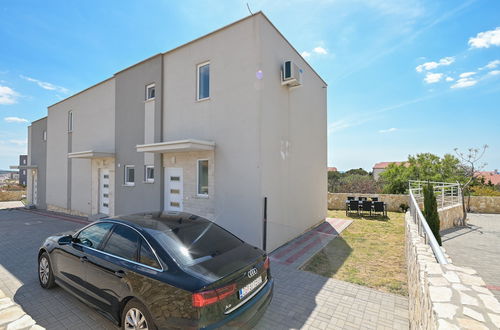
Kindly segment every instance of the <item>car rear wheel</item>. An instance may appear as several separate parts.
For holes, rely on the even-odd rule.
[[[47,289],[51,288],[55,286],[55,283],[51,265],[50,260],[48,255],[45,251],[39,258],[38,265],[38,276],[40,284],[43,288]]]
[[[145,306],[136,299],[132,299],[126,304],[122,314],[122,328],[125,330],[155,330],[157,329],[155,325],[149,312]]]

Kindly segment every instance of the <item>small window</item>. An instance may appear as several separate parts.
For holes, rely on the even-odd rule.
[[[146,86],[146,100],[150,100],[155,98],[155,84],[151,84]]]
[[[198,160],[198,182],[197,186],[198,186],[197,191],[198,195],[208,196],[208,160]]]
[[[198,65],[197,70],[197,99],[199,100],[208,99],[210,96],[210,64],[209,62]]]
[[[26,175],[26,170],[23,170],[22,173],[24,175]]]
[[[86,246],[96,249],[98,248],[101,242],[113,225],[112,223],[99,223],[88,227],[80,232],[77,237],[79,243]]]
[[[152,183],[154,182],[154,166],[147,165],[149,166],[145,166],[145,182]]]
[[[145,265],[159,269],[161,268],[154,254],[147,243],[142,239],[141,240],[141,246],[139,260],[140,263]]]
[[[43,132],[43,141],[47,141],[47,132],[45,129]]]
[[[127,165],[125,166],[124,181],[125,185],[134,185],[135,183],[135,169],[133,165]]]
[[[26,163],[26,159],[23,159],[22,163],[25,165]]]
[[[72,132],[73,130],[73,113],[74,112],[70,111],[68,113],[68,132]]]
[[[137,261],[137,253],[138,247],[139,237],[138,233],[134,230],[126,226],[122,225],[116,225],[116,226],[106,243],[103,249],[103,251],[122,258],[133,261]]]

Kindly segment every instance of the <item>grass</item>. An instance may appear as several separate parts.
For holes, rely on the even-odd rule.
[[[353,223],[337,238],[333,240],[321,251],[314,256],[302,269],[329,277],[377,289],[383,291],[407,296],[407,280],[404,247],[404,213],[388,212],[388,218],[378,217],[374,218],[353,216],[346,216],[344,211],[329,211],[328,216],[333,218],[354,219]]]

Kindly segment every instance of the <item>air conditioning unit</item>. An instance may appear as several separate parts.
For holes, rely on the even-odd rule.
[[[303,70],[296,64],[292,61],[291,60],[287,60],[283,62],[282,73],[282,85],[286,85],[290,87],[298,86],[302,84],[302,80]]]

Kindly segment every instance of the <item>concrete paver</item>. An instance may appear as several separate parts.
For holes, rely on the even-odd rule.
[[[486,283],[486,285],[496,297],[500,301],[500,263],[498,262],[500,259],[500,215],[496,214],[468,214],[468,228],[453,228],[449,230],[442,231],[441,235],[443,244],[448,254],[452,259],[454,265],[474,268]]]
[[[408,302],[406,297],[386,293],[299,270],[295,267],[295,263],[289,264],[271,261],[272,273],[275,279],[275,289],[273,301],[261,321],[257,324],[256,329],[289,329],[293,328],[314,329],[408,329]],[[45,238],[53,234],[75,230],[83,226],[85,222],[82,218],[67,217],[55,214],[16,210],[12,211],[2,210],[0,214],[0,288],[6,296],[13,299],[39,326],[49,329],[118,329],[113,323],[60,288],[45,290],[40,287],[37,278],[37,252],[40,245]]]

